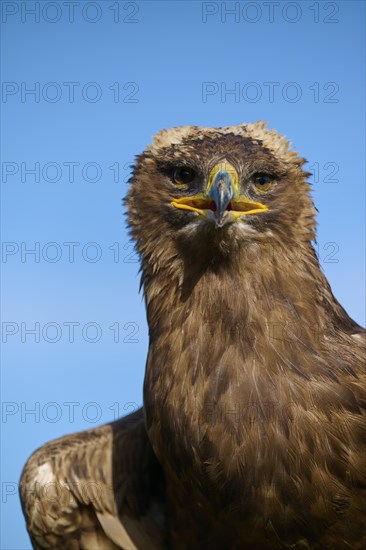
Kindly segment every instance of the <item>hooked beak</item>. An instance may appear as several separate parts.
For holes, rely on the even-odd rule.
[[[243,195],[239,195],[239,178],[236,169],[229,163],[225,160],[214,166],[210,173],[205,193],[175,199],[170,203],[176,208],[193,211],[197,212],[201,217],[214,221],[217,227],[221,227],[230,221],[235,221],[243,215],[255,214],[267,211],[268,207],[261,203],[252,201]]]

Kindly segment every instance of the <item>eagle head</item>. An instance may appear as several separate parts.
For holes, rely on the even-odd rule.
[[[306,179],[309,174],[302,169],[305,160],[291,150],[288,142],[274,130],[268,130],[266,123],[257,122],[230,127],[210,128],[186,126],[160,131],[154,138],[153,143],[138,157],[131,180],[132,184],[127,199],[130,226],[142,258],[156,256],[157,243],[164,239],[163,250],[179,246],[199,254],[213,254],[219,250],[227,255],[232,254],[250,242],[278,242],[282,245],[295,246],[298,242],[307,243],[314,239],[315,211],[309,193],[310,187]]]

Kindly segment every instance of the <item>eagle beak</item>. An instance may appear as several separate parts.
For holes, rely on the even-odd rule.
[[[216,166],[211,172],[206,192],[211,201],[210,205],[213,212],[213,215],[218,226],[222,226],[224,218],[228,212],[232,209],[231,201],[235,196],[235,192],[234,188],[237,177],[237,172],[231,173],[225,166],[223,169],[215,170]]]
[[[215,222],[217,227],[221,227],[229,221],[235,221],[243,215],[254,214],[267,211],[268,207],[261,203],[249,200],[246,196],[239,195],[239,179],[237,171],[230,163],[225,160],[214,166],[210,173],[205,193],[194,195],[173,200],[171,203],[175,208],[193,211],[197,212],[202,217]]]

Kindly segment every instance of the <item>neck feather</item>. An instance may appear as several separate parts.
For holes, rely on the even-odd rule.
[[[311,402],[325,410],[328,404],[327,397],[314,380],[328,379],[327,391],[338,384],[338,375],[345,365],[330,357],[329,344],[341,328],[352,326],[352,322],[334,298],[310,244],[293,250],[277,249],[274,255],[263,249],[259,255],[249,256],[250,250],[234,257],[209,257],[203,254],[188,258],[177,253],[171,255],[168,262],[155,262],[153,270],[146,262],[142,269],[150,336],[150,343],[144,387],[145,410],[149,435],[158,456],[176,466],[180,462],[185,465],[199,455],[198,465],[214,454],[213,445],[221,441],[222,461],[243,449],[243,441],[248,440],[248,425],[254,430],[251,441],[257,453],[267,453],[262,447],[276,435],[272,445],[279,443],[277,428],[288,434],[293,406],[306,410]],[[267,431],[266,437],[261,436],[258,426]],[[218,461],[221,451],[215,450]]]

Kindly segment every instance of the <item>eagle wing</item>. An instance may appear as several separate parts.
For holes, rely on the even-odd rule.
[[[20,494],[28,530],[35,549],[98,550],[114,550],[157,549],[164,548],[165,515],[164,506],[164,481],[162,472],[146,434],[143,419],[143,410],[140,410],[115,422],[93,429],[65,436],[48,443],[33,453],[24,467],[20,483]]]

